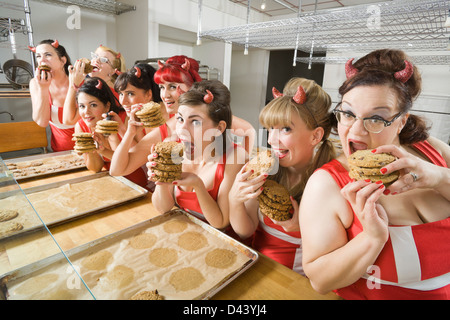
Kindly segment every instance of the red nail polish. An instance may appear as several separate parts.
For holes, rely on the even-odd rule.
[[[381,168],[383,169],[380,169],[380,171],[382,174],[386,174],[387,171],[389,171],[385,168]]]
[[[377,149],[374,149],[370,152],[375,153],[376,153]]]
[[[177,182],[175,181],[171,183],[174,185],[177,185]]]
[[[366,179],[363,181],[367,182],[371,182],[371,180],[370,179]]]
[[[380,190],[386,187],[383,185],[382,185],[377,189],[381,189]]]
[[[384,183],[380,180],[381,181],[377,181],[376,184],[380,184],[379,185]]]
[[[387,189],[382,193],[385,195],[389,195],[390,194],[390,190],[388,189]]]
[[[390,195],[397,195],[399,193],[396,192],[394,192]]]

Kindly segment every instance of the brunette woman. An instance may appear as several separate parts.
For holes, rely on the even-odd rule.
[[[443,142],[429,136],[425,121],[417,116],[410,113],[414,100],[421,91],[421,74],[402,51],[392,50],[376,50],[363,57],[353,64],[351,59],[346,66],[347,79],[340,88],[341,101],[334,110],[338,122],[337,129],[343,146],[343,154],[314,173],[308,181],[300,207],[300,225],[303,241],[303,263],[305,272],[316,290],[323,293],[333,290],[346,299],[448,299],[450,295],[450,168],[450,147]],[[381,180],[376,182],[350,180],[347,156],[360,149],[369,149],[375,154],[388,152],[398,159],[380,169],[380,176],[399,170],[400,178],[387,188]]]
[[[72,140],[72,135],[74,131],[74,123],[68,125],[63,123],[63,108],[69,86],[68,69],[71,63],[70,59],[64,47],[56,40],[43,40],[34,48],[30,48],[36,55],[38,67],[35,72],[35,76],[30,82],[30,91],[32,106],[32,115],[33,119],[39,126],[44,127],[50,125],[51,133],[51,147],[54,152],[69,150],[73,149],[74,143]],[[52,71],[40,71],[39,66],[48,66]]]

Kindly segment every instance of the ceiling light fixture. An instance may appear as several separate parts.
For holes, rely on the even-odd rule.
[[[261,9],[264,10],[266,9],[266,0],[263,0],[262,4],[261,5]]]

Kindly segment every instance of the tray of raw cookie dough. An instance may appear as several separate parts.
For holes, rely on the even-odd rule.
[[[7,167],[13,174],[14,178],[18,181],[38,177],[85,168],[86,166],[85,161],[82,155],[79,155],[73,151],[63,151],[61,152],[49,153],[25,157],[9,159],[5,159],[3,160]]]
[[[221,290],[254,264],[258,258],[257,252],[186,212],[179,209],[175,209],[162,215],[65,252],[94,297],[99,300],[130,300],[155,299],[155,296],[162,300],[208,299]],[[55,291],[64,292],[63,296],[73,299],[91,299],[90,295],[84,290],[69,289],[67,285],[70,274],[66,273],[67,266],[49,257],[49,261],[39,261],[37,265],[29,265],[21,269],[12,271],[0,279],[1,289],[5,299],[42,299],[53,296]],[[54,279],[43,286],[44,279]]]
[[[149,191],[125,178],[110,176],[108,172],[101,172],[95,174],[61,181],[31,188],[16,190],[0,193],[0,212],[8,210],[8,216],[13,218],[0,222],[0,240],[9,237],[20,235],[42,228],[44,223],[48,226],[53,226],[64,223],[135,200],[144,197]],[[11,226],[6,229],[6,225]]]

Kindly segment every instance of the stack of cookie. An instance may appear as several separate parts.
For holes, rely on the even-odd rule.
[[[292,218],[291,210],[293,207],[290,199],[290,195],[287,189],[283,186],[272,180],[268,180],[263,184],[264,188],[262,193],[258,196],[260,212],[274,220],[279,221],[284,221],[288,220]]]
[[[247,179],[253,179],[262,174],[266,173],[270,175],[277,173],[278,166],[275,158],[273,154],[269,149],[263,149],[258,151],[256,155],[250,160],[245,169],[245,173],[246,172],[253,170],[252,175]]]
[[[154,150],[159,156],[153,160],[157,164],[151,169],[155,175],[153,178],[154,181],[167,182],[172,182],[180,178],[182,170],[183,150],[183,144],[173,141],[169,141],[167,142],[161,142],[156,145]]]
[[[164,124],[165,120],[162,115],[161,110],[161,105],[152,101],[143,105],[142,109],[136,112],[135,114],[143,124],[144,127],[149,127],[153,128],[158,127]]]
[[[94,142],[94,140],[91,133],[87,133],[81,132],[83,133],[74,133],[73,136],[72,140],[76,142],[75,143],[74,150],[78,152],[79,153],[87,153],[96,150],[96,146]]]
[[[101,120],[97,122],[95,132],[100,133],[106,136],[110,136],[108,135],[113,134],[119,133],[118,132],[119,123],[113,120]]]
[[[369,179],[373,182],[381,181],[387,186],[391,184],[397,180],[399,176],[398,170],[387,175],[383,175],[380,170],[387,165],[392,162],[396,160],[396,157],[390,154],[386,153],[375,154],[370,151],[372,150],[358,150],[350,155],[348,158],[349,168],[350,169],[349,174],[350,178],[357,180],[365,180]]]

